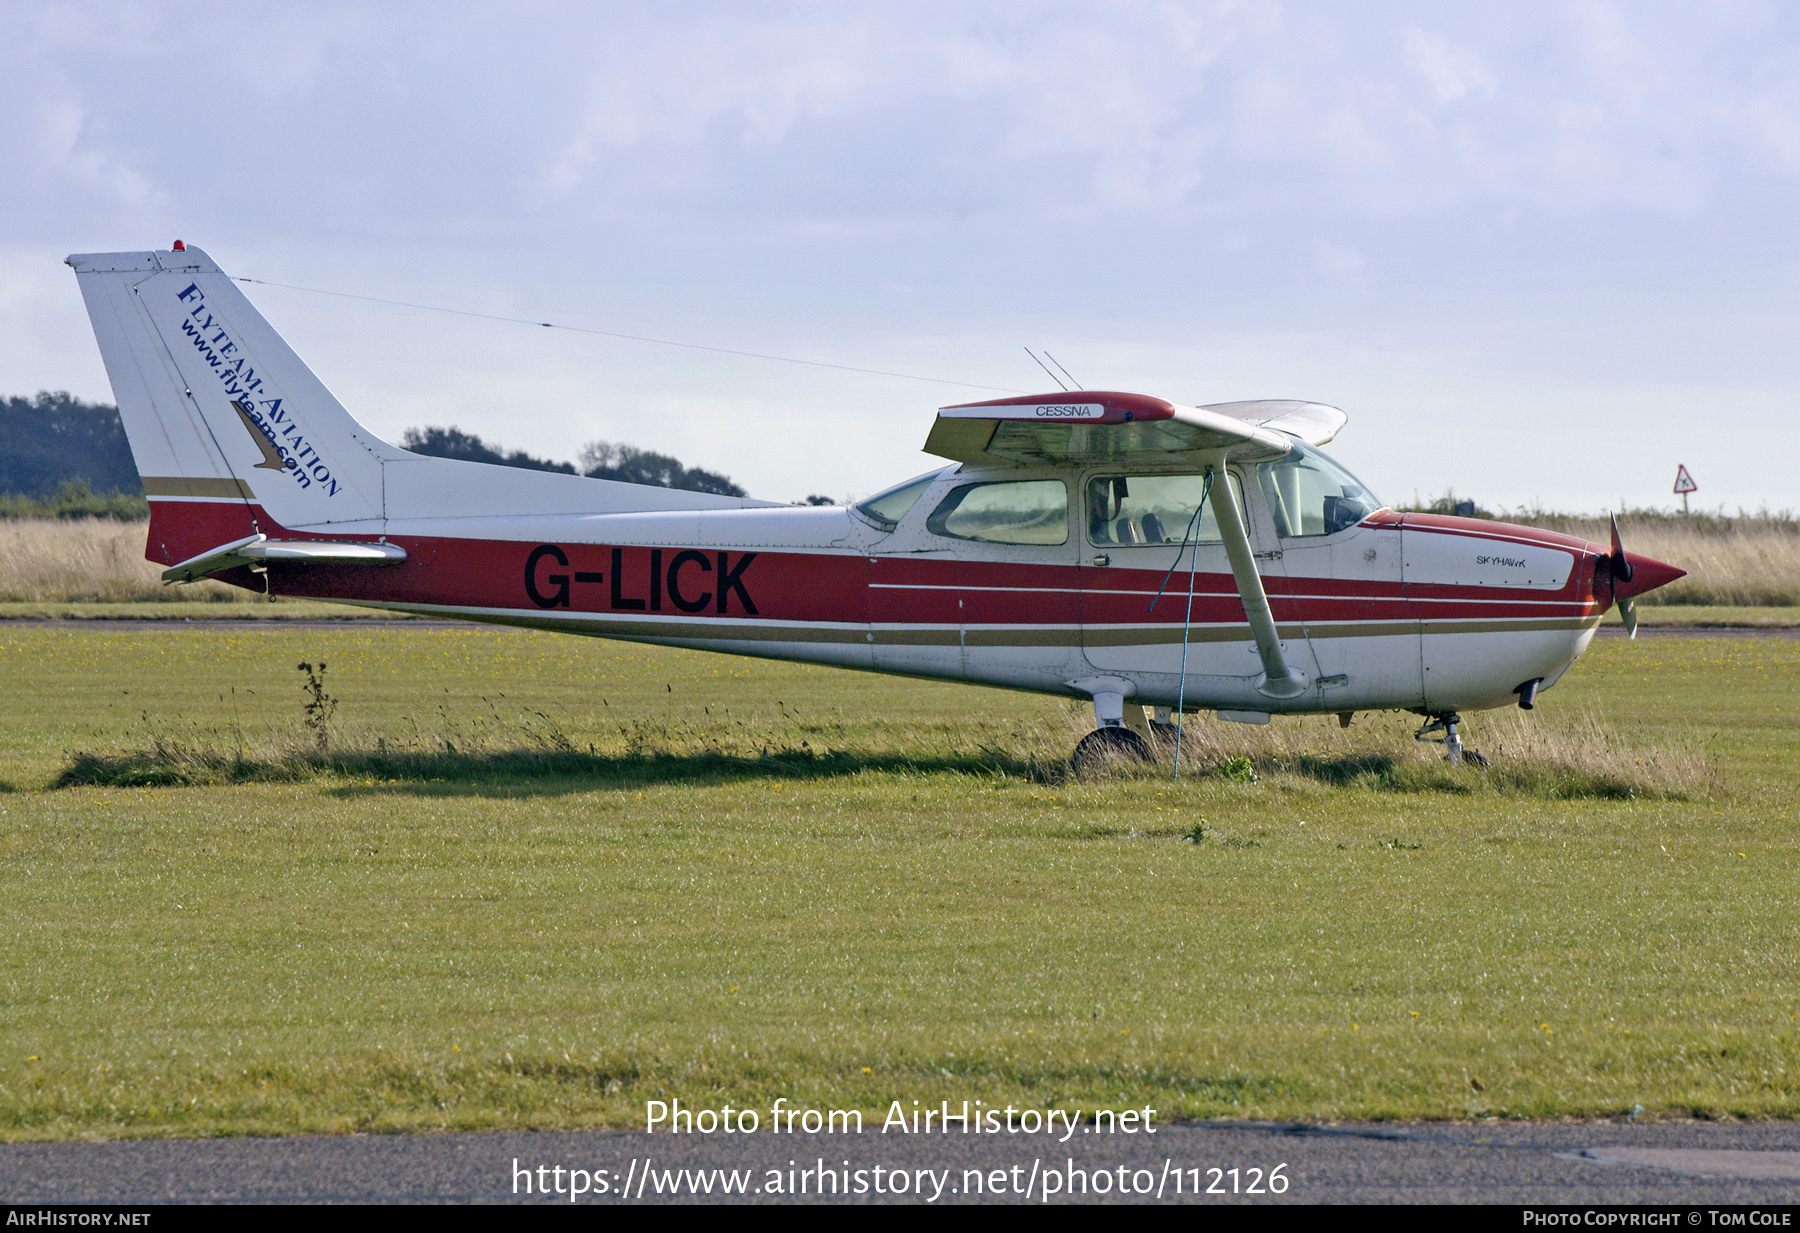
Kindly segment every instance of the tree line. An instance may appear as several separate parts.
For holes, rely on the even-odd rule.
[[[141,518],[148,515],[143,490],[116,405],[81,401],[66,392],[45,392],[30,398],[12,396],[0,402],[0,517],[89,517]],[[426,426],[406,429],[400,443],[410,451],[431,456],[569,474],[742,498],[747,493],[723,474],[685,465],[675,457],[629,445],[594,440],[581,449],[578,464],[537,458],[521,450],[509,451],[455,427]],[[821,497],[808,499],[808,503],[830,503]]]
[[[65,485],[85,486],[92,493],[142,498],[142,488],[116,406],[83,402],[64,392],[41,392],[33,398],[10,397],[0,402],[0,493],[30,500],[54,499]]]
[[[507,452],[453,426],[410,428],[402,434],[401,445],[411,451],[432,456],[547,471],[735,497],[748,495],[725,475],[686,466],[673,456],[598,440],[581,447],[579,465],[537,458],[518,450]]]

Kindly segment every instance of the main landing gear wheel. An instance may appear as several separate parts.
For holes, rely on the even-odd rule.
[[[1090,771],[1114,762],[1131,762],[1148,763],[1155,760],[1149,742],[1134,730],[1121,726],[1106,726],[1092,731],[1079,742],[1072,756],[1072,764],[1077,771]]]
[[[1172,749],[1176,741],[1178,729],[1175,723],[1152,719],[1148,725],[1152,736],[1156,744],[1160,746],[1165,745]]]

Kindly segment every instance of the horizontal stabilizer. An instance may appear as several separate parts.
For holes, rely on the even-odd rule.
[[[266,565],[271,563],[329,565],[335,566],[396,564],[407,560],[406,550],[390,543],[340,542],[309,540],[271,540],[266,535],[258,534],[219,546],[165,570],[162,575],[165,584],[193,582],[217,572],[248,565]]]

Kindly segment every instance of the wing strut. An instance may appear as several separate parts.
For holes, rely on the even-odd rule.
[[[1292,699],[1304,693],[1309,686],[1305,676],[1291,669],[1286,662],[1263,584],[1256,567],[1254,555],[1230,482],[1213,482],[1210,489],[1209,498],[1265,675],[1264,681],[1258,685],[1258,692],[1273,699]],[[1222,465],[1222,461],[1208,466],[1209,474]]]

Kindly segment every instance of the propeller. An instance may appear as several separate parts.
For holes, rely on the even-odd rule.
[[[1614,581],[1615,596],[1620,582],[1630,584],[1635,571],[1623,548],[1622,541],[1618,526],[1616,514],[1609,514],[1612,552],[1608,562],[1610,572]],[[1638,623],[1634,596],[1628,596],[1617,600],[1621,616],[1629,639],[1635,640]]]
[[[1596,594],[1598,590],[1600,561],[1604,561],[1610,584],[1612,601],[1617,604],[1629,637],[1634,638],[1638,625],[1635,601],[1637,596],[1686,576],[1686,571],[1641,555],[1629,553],[1624,550],[1616,515],[1610,515],[1611,553],[1596,561]]]

